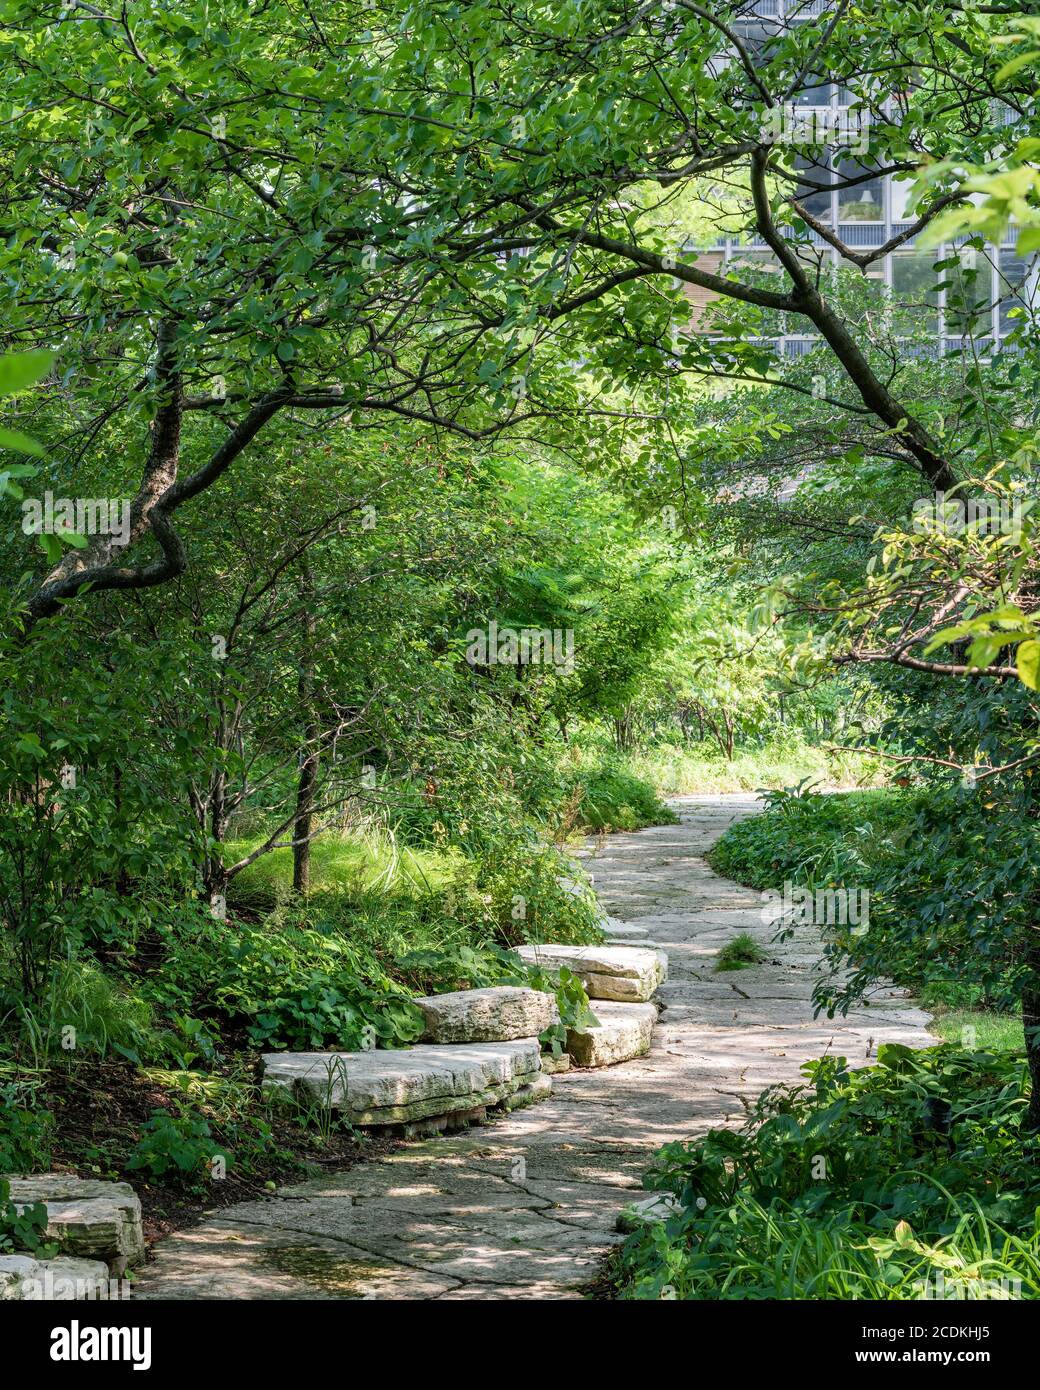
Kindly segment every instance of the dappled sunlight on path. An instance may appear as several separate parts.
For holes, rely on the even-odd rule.
[[[713,874],[702,855],[730,824],[758,809],[752,795],[716,795],[673,799],[681,823],[608,838],[585,861],[606,912],[626,922],[638,922],[669,954],[669,977],[657,996],[664,1005],[648,1056],[613,1067],[557,1075],[550,1100],[460,1135],[406,1145],[392,1157],[287,1189],[269,1201],[243,1203],[205,1224],[164,1240],[140,1284],[141,1296],[155,1298],[466,1298],[576,1298],[614,1242],[616,1215],[641,1192],[640,1178],[659,1145],[695,1137],[714,1125],[740,1123],[751,1100],[768,1084],[796,1080],[801,1062],[829,1051],[860,1065],[871,1060],[882,1041],[928,1046],[927,1017],[895,989],[881,987],[847,1019],[814,1019],[811,1001],[816,953],[811,928],[775,945],[772,927],[762,921],[760,894]],[[750,932],[766,949],[766,963],[731,974],[714,973],[714,955],[738,932]]]

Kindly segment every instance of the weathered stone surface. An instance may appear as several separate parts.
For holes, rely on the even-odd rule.
[[[609,938],[613,938],[618,944],[642,944],[642,940],[649,935],[646,927],[633,923],[627,923],[615,918],[606,918],[603,924],[603,930],[608,936],[607,944],[611,944]],[[632,941],[625,941],[628,937]]]
[[[552,944],[519,946],[518,953],[526,962],[551,969],[565,966],[581,978],[591,999],[630,1002],[646,1002],[667,976],[667,956],[665,952],[646,949],[641,946],[575,946]]]
[[[597,1003],[592,1007],[599,1024],[583,1029],[567,1028],[567,1051],[577,1065],[585,1067],[598,1067],[611,1065],[644,1055],[649,1051],[654,1027],[657,1020],[657,1007],[651,1003]]]
[[[554,995],[539,990],[510,986],[498,986],[489,988],[459,991],[421,998],[414,1001],[423,1011],[426,1023],[423,1041],[433,1043],[472,1043],[507,1041],[535,1036],[559,1022],[559,1011]]]
[[[112,1296],[114,1283],[108,1265],[104,1262],[63,1257],[41,1260],[28,1255],[0,1255],[0,1301],[78,1301],[107,1299]]]
[[[62,1174],[42,1174],[21,1178],[9,1178],[11,1200],[20,1207],[43,1201],[47,1209],[47,1237],[58,1243],[62,1254],[89,1260],[103,1260],[116,1275],[143,1260],[145,1250],[140,1201],[128,1183],[88,1179]]]
[[[423,1045],[400,1051],[369,1051],[330,1053],[277,1053],[264,1055],[265,1080],[272,1085],[304,1094],[310,1102],[344,1112],[353,1124],[374,1126],[404,1124],[427,1117],[497,1105],[540,1073],[540,1046],[536,1037],[505,1042],[462,1045]]]
[[[264,1228],[249,1220],[242,1225],[224,1217],[177,1233],[163,1242],[157,1261],[134,1291],[135,1300],[163,1299],[176,1301],[274,1299],[301,1301],[436,1299],[460,1282],[406,1265],[338,1239],[328,1239],[305,1230]]]
[[[521,1087],[502,1102],[502,1108],[508,1112],[548,1099],[552,1093],[552,1080],[550,1076],[540,1071],[526,1084]]]
[[[568,1071],[571,1065],[571,1059],[568,1053],[564,1052],[558,1056],[554,1056],[550,1053],[542,1053],[541,1066],[543,1072],[549,1076]]]

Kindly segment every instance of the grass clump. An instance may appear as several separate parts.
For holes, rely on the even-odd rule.
[[[716,960],[715,971],[719,973],[741,970],[763,963],[767,958],[764,950],[750,933],[745,932],[738,935],[728,942],[719,952]]]

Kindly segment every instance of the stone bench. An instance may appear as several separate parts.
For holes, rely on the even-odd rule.
[[[643,946],[578,946],[550,944],[520,946],[516,951],[526,963],[550,970],[565,967],[581,978],[590,999],[625,1002],[646,1002],[667,976],[667,956],[664,951],[649,949]]]
[[[287,1090],[303,1100],[340,1112],[350,1123],[360,1126],[404,1126],[435,1117],[458,1115],[480,1118],[480,1111],[500,1105],[523,1088],[534,1086],[541,1073],[540,1043],[536,1037],[502,1042],[448,1045],[426,1044],[403,1050],[265,1054],[263,1059],[265,1082],[271,1087]],[[536,1083],[539,1094],[545,1090],[541,1082]]]

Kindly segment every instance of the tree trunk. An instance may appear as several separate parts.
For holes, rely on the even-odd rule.
[[[300,896],[309,893],[311,873],[311,838],[313,827],[314,794],[318,776],[319,756],[319,731],[314,713],[313,647],[315,632],[315,620],[313,612],[307,612],[304,622],[306,649],[301,662],[298,687],[301,710],[305,713],[304,740],[300,755],[295,818],[293,826],[293,891]]]
[[[1031,1081],[1031,1098],[1025,1121],[1025,1127],[1032,1132],[1040,1132],[1040,927],[1033,927],[1034,937],[1026,952],[1026,964],[1028,973],[1021,992],[1021,1006],[1027,1058]]]

